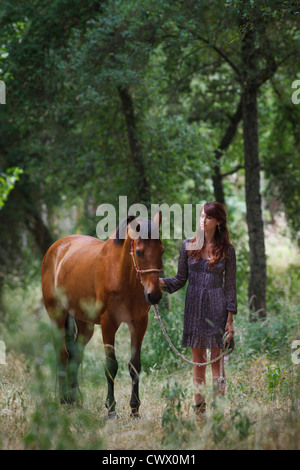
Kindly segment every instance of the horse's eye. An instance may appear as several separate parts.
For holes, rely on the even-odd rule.
[[[136,254],[138,257],[142,257],[143,256],[143,252],[140,250],[136,250]]]

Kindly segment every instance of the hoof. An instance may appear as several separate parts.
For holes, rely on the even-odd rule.
[[[63,405],[75,405],[76,403],[76,401],[70,396],[64,396],[60,398],[60,404]]]
[[[140,419],[141,417],[138,410],[136,409],[132,409],[130,416],[131,418],[136,419]]]
[[[117,418],[117,413],[114,411],[109,411],[108,414],[107,419],[109,420],[113,420]]]
[[[82,399],[80,391],[78,387],[76,388],[68,390],[70,391],[65,391],[60,394],[60,403],[63,405],[72,405],[79,406],[81,405],[83,400]]]

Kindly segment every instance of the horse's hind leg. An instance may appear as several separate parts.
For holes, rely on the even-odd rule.
[[[94,325],[90,323],[84,322],[76,319],[68,313],[65,324],[66,346],[68,353],[67,379],[68,387],[68,403],[74,403],[78,401],[79,386],[78,383],[78,373],[80,365],[83,359],[84,349],[87,344],[93,335],[94,329]]]
[[[131,416],[135,418],[139,418],[139,409],[140,405],[139,390],[139,377],[141,369],[141,363],[140,356],[142,343],[145,332],[147,328],[148,322],[148,317],[144,317],[137,323],[133,320],[129,325],[131,336],[131,359],[128,365],[130,375],[132,379],[132,390],[130,402],[131,412]]]
[[[116,404],[114,394],[114,383],[118,368],[118,363],[115,354],[115,335],[119,325],[114,324],[114,322],[108,318],[104,318],[101,322],[102,333],[106,359],[105,369],[105,373],[107,381],[108,390],[105,405],[108,410],[108,418],[115,418],[116,416],[115,408]]]
[[[59,390],[59,394],[61,403],[69,403],[69,398],[67,378],[67,370],[69,355],[66,347],[65,336],[65,323],[67,315],[67,312],[57,312],[56,315],[51,315],[50,317],[52,321],[53,328],[52,329],[52,337],[55,351],[56,355],[57,365],[57,375]]]

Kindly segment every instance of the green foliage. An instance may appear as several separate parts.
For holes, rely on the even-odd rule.
[[[237,409],[233,410],[232,422],[235,429],[237,430],[239,439],[241,441],[245,439],[249,436],[251,424],[252,424],[248,416]]]
[[[2,214],[1,231],[7,252],[10,236],[5,221],[9,212],[11,218],[9,226],[14,236],[14,244],[8,248],[23,257],[22,244],[24,230],[34,237],[28,240],[33,250],[38,229],[34,227],[38,214],[42,213],[48,229],[57,236],[61,235],[61,225],[57,223],[62,206],[70,208],[76,204],[78,215],[71,228],[95,235],[95,211],[98,204],[105,202],[117,205],[119,194],[128,195],[129,204],[136,202],[142,193],[129,145],[126,118],[120,102],[118,87],[127,87],[133,100],[137,143],[140,150],[140,160],[153,202],[186,203],[215,198],[211,181],[216,161],[215,155],[240,99],[240,86],[237,79],[244,30],[239,27],[241,18],[246,29],[255,23],[258,39],[256,59],[260,71],[276,57],[279,74],[274,81],[287,83],[295,70],[298,37],[295,30],[296,6],[291,2],[276,2],[272,9],[259,1],[247,5],[241,1],[220,2],[176,2],[165,1],[127,2],[112,1],[99,5],[96,0],[82,1],[58,0],[50,5],[42,0],[38,5],[33,1],[6,3],[1,6],[0,27],[1,46],[0,69],[8,89],[8,103],[1,111],[0,123],[1,157],[5,163],[4,168],[19,167],[24,171],[23,184],[18,186],[7,200],[7,212]],[[297,122],[298,108],[286,105],[287,93],[283,100],[271,93],[269,85],[262,89],[260,111],[263,117],[260,129],[263,144],[262,154],[269,181],[265,197],[273,197],[276,180],[276,198],[282,199],[296,237],[297,229]],[[243,140],[239,127],[234,141],[219,161],[221,173],[231,173],[234,167],[242,166]],[[222,180],[229,208],[239,188],[239,203],[243,198],[243,176],[233,173],[233,177],[224,176]],[[293,197],[288,198],[287,188],[293,188]],[[11,264],[3,262],[8,272]],[[293,139],[288,133],[293,130]]]
[[[154,312],[151,308],[150,313],[150,319],[142,351],[142,360],[145,365],[145,370],[150,370],[154,364],[160,367],[160,366],[164,364],[169,367],[176,368],[180,360],[170,348],[165,338],[158,322],[154,317]],[[176,298],[170,298],[170,308],[167,309],[160,305],[158,307],[162,322],[169,337],[177,350],[188,357],[191,353],[180,347],[183,327],[184,301],[184,295],[181,295]]]
[[[235,408],[233,410],[229,420],[224,414],[224,409],[220,402],[214,409],[212,414],[211,425],[211,430],[214,443],[217,447],[222,446],[222,441],[223,444],[232,441],[235,434],[240,442],[248,438],[251,428],[251,421],[245,412],[239,410]]]
[[[36,402],[35,409],[31,417],[30,425],[28,430],[24,437],[25,449],[30,450],[98,450],[103,448],[105,444],[100,432],[102,427],[99,419],[82,409],[78,408],[63,406],[60,405],[58,399],[50,394],[46,385],[49,380],[48,374],[45,373],[45,363],[42,368],[40,364],[36,364],[35,370],[36,374],[35,390]]]
[[[281,379],[282,374],[281,369],[279,364],[272,364],[267,366],[268,390],[272,391],[281,383],[282,377]]]
[[[299,197],[300,169],[298,155],[300,111],[299,105],[293,104],[291,99],[292,95],[292,91],[291,85],[298,75],[296,71],[291,70],[287,76],[282,72],[277,74],[270,84],[264,86],[264,93],[260,105],[260,115],[261,119],[260,132],[260,143],[261,155],[267,180],[265,189],[263,195],[266,199],[268,205],[272,205],[276,199],[278,206],[277,210],[284,210],[289,227],[292,232],[292,237],[297,240],[297,233],[299,230]]]
[[[67,413],[61,411],[60,407],[57,401],[52,401],[48,399],[43,402],[39,403],[38,408],[35,412],[32,418],[31,430],[24,436],[25,448],[32,450],[47,450],[51,449],[60,450],[71,450],[75,448],[75,442],[70,430],[70,418]]]
[[[49,383],[49,374],[48,367],[55,371],[55,364],[46,357],[40,357],[40,360],[35,363],[35,382],[31,389],[31,392],[35,400],[35,408],[32,414],[29,427],[24,437],[25,449],[42,450],[63,450],[86,449],[86,450],[103,448],[104,442],[99,431],[101,432],[101,421],[81,408],[62,406],[59,403],[58,397],[49,392],[49,387],[45,384]],[[87,432],[83,439],[82,433],[85,428]],[[49,352],[47,354],[49,358]]]
[[[185,391],[176,381],[174,382],[167,381],[166,385],[162,391],[162,398],[166,401],[166,406],[161,418],[163,434],[162,435],[162,445],[166,448],[184,448],[189,441],[190,433],[195,430],[195,423],[192,421],[184,418],[182,412],[182,402],[185,397]]]
[[[19,179],[20,177],[19,175],[23,173],[22,169],[16,167],[12,167],[12,168],[7,169],[5,173],[0,173],[0,210],[4,205],[6,200],[9,194],[12,190]]]

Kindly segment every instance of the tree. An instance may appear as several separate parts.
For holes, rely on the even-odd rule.
[[[24,267],[23,257],[29,242],[33,252],[39,256],[43,255],[53,240],[51,230],[46,224],[42,213],[45,202],[50,206],[58,203],[61,197],[57,184],[55,190],[47,184],[47,180],[42,180],[37,163],[43,160],[48,143],[53,137],[53,128],[57,133],[62,127],[61,122],[54,122],[54,114],[62,120],[70,112],[70,108],[57,107],[54,113],[55,101],[54,98],[59,89],[60,81],[56,79],[60,73],[53,66],[53,50],[64,45],[67,38],[75,26],[83,28],[87,21],[99,7],[99,1],[88,0],[83,9],[80,1],[70,2],[62,0],[49,5],[46,1],[37,2],[33,1],[25,2],[19,1],[1,4],[0,19],[0,33],[1,43],[0,64],[1,78],[5,81],[7,92],[7,104],[0,108],[0,169],[4,174],[11,168],[19,168],[22,172],[19,182],[7,198],[5,205],[0,212],[0,226],[1,248],[0,252],[1,272],[1,280],[8,274],[22,274]]]
[[[178,2],[178,11],[173,14],[174,28],[173,35],[177,30],[184,31],[193,45],[204,44],[221,60],[221,64],[217,62],[215,70],[226,65],[230,72],[226,76],[227,86],[234,82],[239,85],[240,102],[238,102],[235,113],[231,119],[231,131],[229,135],[233,137],[238,123],[242,116],[243,122],[244,163],[236,168],[245,168],[245,194],[250,254],[250,274],[248,294],[249,303],[253,318],[264,318],[266,314],[266,265],[260,187],[260,164],[258,138],[259,134],[257,104],[259,89],[272,78],[279,68],[288,64],[290,69],[299,55],[298,37],[296,33],[298,22],[297,18],[298,6],[295,2],[274,2],[230,0],[226,2]],[[220,200],[224,200],[221,182],[221,173],[219,167],[221,152],[217,151],[213,178],[217,196]],[[200,64],[198,69],[205,68],[205,61],[199,58]]]
[[[258,141],[264,131],[258,124],[260,105],[270,80],[274,80],[278,88],[278,73],[287,78],[285,70],[295,71],[295,59],[299,53],[297,29],[297,4],[291,1],[279,2],[229,0],[225,2],[148,0],[142,3],[135,0],[103,2],[59,0],[53,3],[31,0],[25,3],[20,1],[4,4],[0,21],[0,34],[3,53],[0,59],[9,97],[8,103],[0,111],[0,161],[2,172],[11,167],[22,168],[23,174],[15,189],[10,194],[0,215],[2,245],[9,249],[10,261],[22,251],[22,234],[25,230],[32,244],[42,255],[56,234],[51,223],[51,213],[57,214],[65,199],[77,205],[81,213],[87,210],[86,220],[76,227],[95,235],[95,209],[99,203],[108,202],[118,206],[118,195],[128,195],[128,202],[169,202],[194,203],[207,197],[226,202],[227,176],[239,171],[245,173],[245,194],[250,254],[249,303],[258,316],[265,317],[266,270],[260,188],[260,172],[262,162],[271,181],[278,181],[285,203],[294,220],[295,204],[288,201],[288,191],[284,182],[290,180],[296,194],[296,172],[294,144],[297,140],[297,115],[287,106],[278,109],[278,116],[288,115],[294,132],[294,142],[286,140],[290,162],[288,168],[276,163],[276,155],[259,154]],[[288,154],[277,150],[277,155]]]

